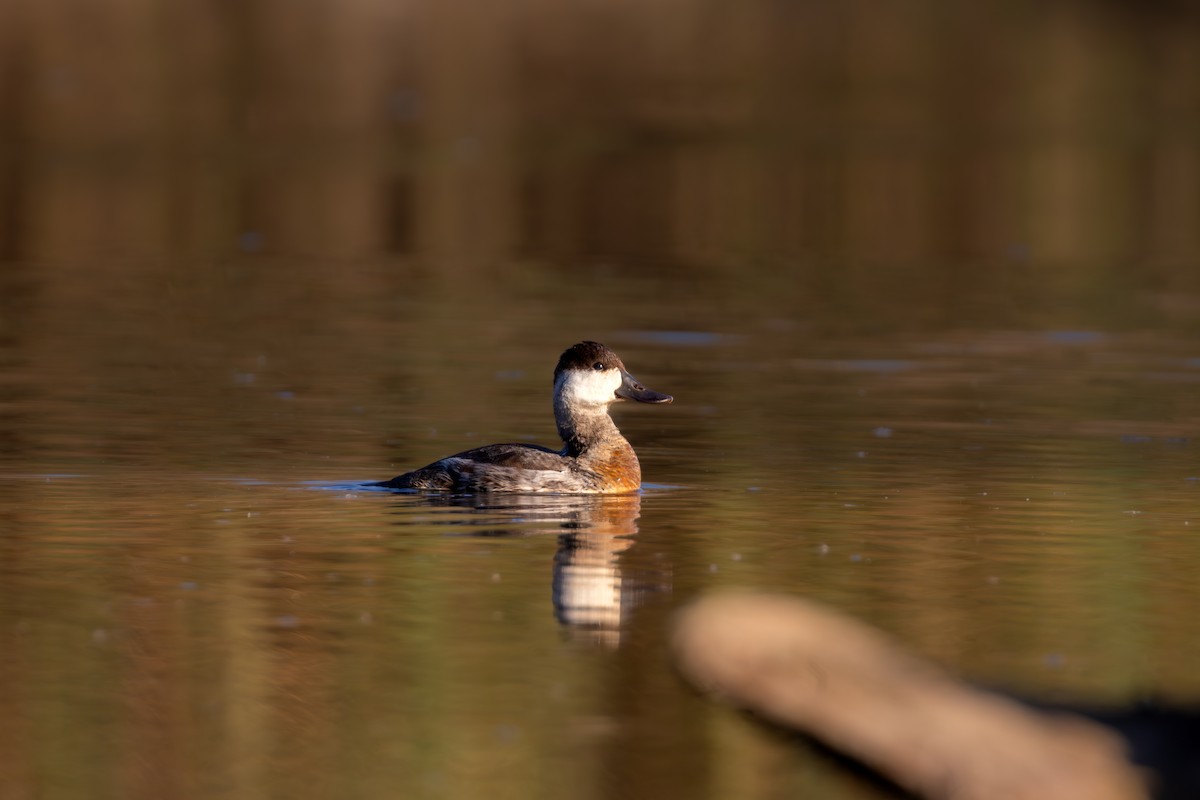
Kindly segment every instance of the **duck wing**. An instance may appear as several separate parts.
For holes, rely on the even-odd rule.
[[[510,481],[515,489],[520,483],[520,474],[531,471],[568,472],[569,461],[560,453],[538,445],[524,444],[494,444],[458,453],[376,485],[392,488],[403,488],[468,491],[485,487],[479,481],[480,473],[492,473],[498,486]]]
[[[547,470],[558,471],[567,469],[567,461],[561,453],[539,445],[510,443],[488,445],[459,453],[442,460],[459,459],[482,464],[537,470]]]

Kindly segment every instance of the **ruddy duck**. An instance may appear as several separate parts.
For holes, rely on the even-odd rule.
[[[606,494],[638,491],[641,483],[640,465],[634,450],[618,430],[609,414],[610,404],[625,399],[648,403],[671,403],[673,397],[646,389],[628,372],[618,356],[602,344],[586,340],[567,349],[560,357],[554,373],[554,410],[558,433],[565,443],[561,451],[530,444],[495,444],[458,453],[376,485],[392,488],[470,492],[540,492]]]

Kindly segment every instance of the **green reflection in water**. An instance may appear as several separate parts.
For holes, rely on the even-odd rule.
[[[159,19],[164,30],[187,29],[189,48],[150,47],[143,9],[114,2],[106,20],[132,46],[113,48],[71,18],[0,11],[0,45],[10,70],[0,97],[0,585],[0,797],[253,797],[874,796],[821,758],[695,699],[667,669],[661,636],[677,604],[714,586],[745,585],[813,596],[874,623],[965,675],[1037,695],[1125,702],[1150,693],[1181,703],[1198,697],[1197,567],[1197,282],[1194,24],[1075,5],[1014,7],[999,16],[937,2],[921,13],[781,4],[684,4],[478,18],[425,9],[414,23],[353,3],[334,26],[313,6],[274,27],[240,16]],[[616,346],[646,382],[678,398],[663,414],[617,409],[652,486],[639,500],[436,505],[352,488],[470,446],[512,439],[554,444],[549,375],[558,352],[583,337]]]

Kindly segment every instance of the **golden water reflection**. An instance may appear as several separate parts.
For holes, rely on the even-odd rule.
[[[458,517],[451,524],[470,536],[492,537],[555,536],[557,543],[550,580],[553,616],[578,638],[616,648],[620,642],[622,630],[628,627],[629,616],[648,592],[670,592],[670,570],[660,563],[651,573],[644,568],[632,572],[624,566],[630,560],[624,555],[635,546],[642,499],[640,494],[609,496],[572,496],[513,494],[471,496],[401,493],[397,507],[405,511],[397,525],[410,526],[414,507],[459,508],[480,515],[478,519]]]
[[[520,272],[522,262],[654,260],[713,270],[799,271],[810,291],[907,285],[894,271],[918,273],[960,295],[1042,281],[1060,291],[1119,281],[1129,265],[1152,272],[1164,291],[1197,289],[1185,268],[1200,255],[1193,222],[1200,207],[1197,172],[1197,17],[1183,4],[1053,3],[933,3],[882,10],[860,4],[550,3],[418,2],[399,8],[368,1],[295,10],[267,26],[271,2],[248,3],[243,11],[170,10],[145,26],[140,3],[113,2],[98,17],[107,33],[101,44],[72,1],[54,7],[21,0],[0,13],[6,79],[0,92],[0,141],[5,143],[0,249],[6,260],[73,260],[99,253],[140,262],[264,253],[332,258],[402,257],[395,270],[438,281]],[[187,48],[162,47],[158,36],[186,36]]]
[[[1032,693],[1130,703],[1148,695],[1186,703],[1200,696],[1196,436],[1200,426],[1200,170],[1200,24],[1186,3],[1010,2],[900,4],[601,0],[178,3],[0,2],[0,797],[559,797],[566,786],[586,797],[878,796],[819,759],[698,702],[664,666],[661,638],[677,602],[715,586],[744,585],[809,596],[870,622],[959,673]],[[678,399],[660,415],[618,410],[652,490],[629,500],[439,504],[352,487],[494,440],[555,444],[548,389],[555,355],[583,337],[618,346],[645,379]]]

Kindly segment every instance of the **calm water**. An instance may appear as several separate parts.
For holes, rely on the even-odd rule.
[[[881,626],[964,675],[1042,698],[1123,704],[1149,695],[1182,704],[1200,698],[1198,491],[1195,433],[1200,350],[1169,332],[963,330],[834,337],[774,318],[719,326],[701,311],[723,288],[695,282],[584,279],[586,301],[569,313],[517,291],[490,317],[474,300],[414,319],[402,312],[421,304],[399,280],[384,297],[354,289],[340,318],[279,319],[245,336],[204,315],[277,307],[273,288],[248,295],[242,277],[216,287],[228,304],[190,321],[182,309],[126,316],[154,302],[135,285],[96,299],[90,316],[39,308],[8,353],[0,624],[6,796],[89,797],[407,797],[558,796],[567,784],[584,796],[870,796],[870,791],[811,754],[693,696],[667,667],[662,636],[675,606],[714,586],[754,586],[819,598]],[[646,385],[676,394],[672,407],[618,407],[618,421],[640,451],[648,486],[640,497],[435,500],[362,489],[355,484],[491,439],[552,442],[548,379],[560,347],[586,335],[610,342]],[[657,326],[663,293],[683,297],[665,315],[709,320],[686,331]],[[321,280],[325,265],[291,265],[292,292]],[[370,282],[375,269],[366,265],[337,283]]]
[[[1062,3],[988,15],[951,2],[909,12],[784,4],[588,6],[570,16],[534,1],[478,17],[470,3],[412,3],[412,13],[349,2],[342,16],[295,9],[280,26],[170,11],[155,24],[187,35],[188,48],[148,46],[141,5],[113,2],[102,23],[121,48],[106,50],[71,15],[0,13],[0,49],[14,66],[0,87],[0,649],[0,798],[875,798],[887,796],[817,753],[696,696],[671,671],[663,640],[675,608],[713,587],[745,586],[813,597],[876,625],[966,678],[1044,700],[1123,707],[1149,697],[1179,707],[1200,704],[1200,274],[1196,22]],[[474,445],[511,440],[555,445],[549,387],[557,354],[584,337],[610,344],[648,387],[675,395],[673,406],[618,406],[616,420],[639,452],[647,485],[640,497],[430,499],[360,486]]]

